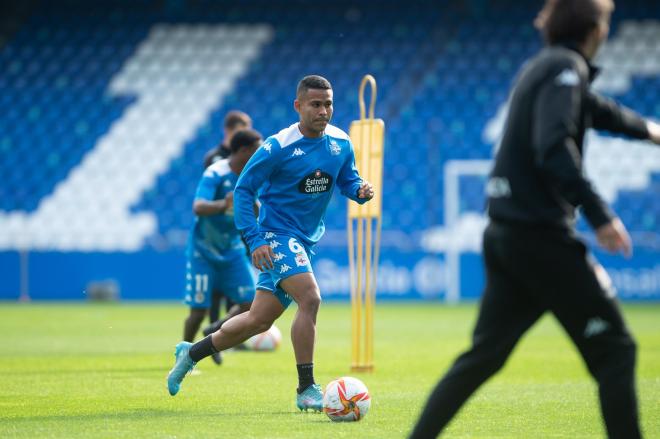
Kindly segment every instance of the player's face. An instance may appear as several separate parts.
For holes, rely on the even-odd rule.
[[[601,16],[596,29],[594,32],[594,56],[597,51],[602,44],[606,41],[609,33],[610,27],[611,15],[614,8],[614,3],[610,0],[603,0],[600,2],[601,12]]]
[[[333,114],[333,91],[321,89],[310,89],[293,103],[296,110],[300,114],[301,129],[304,135],[311,137],[317,137],[322,135]]]
[[[582,49],[585,55],[589,59],[593,59],[596,55],[599,49],[606,40],[609,32],[610,24],[611,11],[604,10],[601,15],[601,17],[597,25],[588,35]]]
[[[599,44],[602,44],[607,38],[609,34],[611,17],[611,11],[609,11],[604,13],[604,15],[599,24],[599,30],[600,36],[599,34],[600,39]]]

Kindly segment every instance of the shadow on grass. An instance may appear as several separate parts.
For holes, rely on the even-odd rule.
[[[113,375],[117,374],[135,374],[152,373],[157,372],[166,374],[170,370],[169,367],[160,366],[158,367],[134,368],[110,369],[112,368],[104,369],[95,368],[93,369],[61,369],[17,370],[12,370],[2,371],[3,375],[29,376],[30,375],[55,375],[84,374],[109,374]]]
[[[236,412],[226,412],[228,413],[193,410],[177,410],[145,408],[139,409],[140,408],[121,411],[110,411],[98,413],[62,415],[24,416],[19,416],[11,418],[4,418],[0,416],[2,423],[6,425],[14,423],[29,422],[37,421],[42,422],[93,422],[104,421],[114,423],[124,421],[137,421],[143,419],[147,419],[184,418],[189,419],[192,417],[197,420],[204,418],[216,419],[220,417],[226,417],[234,419],[251,419],[258,418],[263,415],[292,417],[301,415],[297,412],[291,411],[279,411],[263,413],[255,412],[246,413]],[[316,414],[319,418],[321,421],[321,414]],[[323,420],[327,422],[327,419],[323,416]]]

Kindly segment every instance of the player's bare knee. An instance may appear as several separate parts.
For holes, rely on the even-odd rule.
[[[272,325],[275,319],[271,318],[272,317],[268,315],[256,314],[251,315],[250,324],[251,328],[255,331],[255,334],[263,332],[268,330]]]
[[[266,319],[262,319],[260,320],[253,320],[252,328],[253,328],[255,334],[261,333],[267,331],[272,326],[273,322],[273,321]]]
[[[316,288],[310,288],[299,300],[298,304],[299,308],[305,312],[316,313],[321,305],[321,298],[319,290]]]

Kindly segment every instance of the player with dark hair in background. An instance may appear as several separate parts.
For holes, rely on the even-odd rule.
[[[313,375],[313,362],[316,328],[316,319],[322,298],[311,265],[311,249],[324,234],[323,216],[336,185],[344,196],[362,204],[374,197],[371,184],[361,179],[356,169],[353,146],[347,134],[329,123],[333,113],[333,91],[329,82],[320,76],[313,75],[303,78],[298,84],[294,106],[300,117],[299,121],[267,139],[248,163],[240,177],[235,190],[236,226],[244,236],[251,250],[253,265],[260,270],[256,295],[250,311],[230,319],[217,331],[193,345],[183,342],[177,345],[177,360],[168,377],[168,387],[172,396],[179,391],[181,381],[197,362],[213,353],[227,349],[258,333],[266,331],[295,299],[298,308],[290,331],[298,372],[297,407],[301,410],[322,410],[322,392]],[[253,203],[258,193],[261,204],[258,222],[254,217]]]
[[[204,157],[204,169],[208,168],[210,165],[219,160],[227,158],[231,152],[230,143],[235,133],[240,130],[252,128],[252,121],[249,115],[244,112],[237,110],[231,110],[225,116],[223,122],[223,136],[222,141],[218,145],[207,152]],[[221,291],[213,290],[211,296],[209,310],[209,326],[203,331],[206,336],[215,323],[218,328],[222,323],[220,320],[220,315],[221,301],[224,299],[226,313],[225,318],[226,318],[234,304],[228,296]],[[221,364],[221,354],[213,354],[212,358],[216,364]]]
[[[205,169],[214,162],[228,157],[231,152],[230,144],[233,136],[237,131],[252,128],[252,121],[249,115],[239,110],[231,110],[226,115],[223,122],[223,138],[220,144],[208,151],[204,157],[204,167]]]
[[[547,0],[535,23],[548,44],[523,67],[510,97],[508,116],[503,136],[487,188],[490,220],[483,237],[486,284],[470,349],[459,357],[432,392],[421,416],[410,437],[416,439],[436,437],[476,389],[502,367],[521,336],[547,311],[552,312],[573,341],[598,385],[602,413],[609,438],[641,438],[635,386],[636,344],[627,328],[615,299],[611,282],[605,271],[593,258],[574,230],[575,208],[579,206],[595,232],[599,244],[609,251],[631,254],[630,238],[622,223],[609,209],[582,173],[583,141],[586,128],[602,129],[660,143],[660,127],[590,90],[589,86],[596,72],[590,61],[607,37],[613,5],[612,0]]]
[[[183,339],[192,342],[208,310],[211,290],[221,291],[236,304],[228,312],[228,317],[247,311],[254,296],[255,277],[246,254],[245,246],[234,224],[233,211],[233,190],[239,175],[247,162],[261,143],[261,135],[253,129],[238,130],[233,136],[230,145],[231,151],[229,157],[214,163],[206,169],[199,183],[193,206],[193,210],[196,216],[188,241],[185,303],[190,306],[190,313],[185,321]]]

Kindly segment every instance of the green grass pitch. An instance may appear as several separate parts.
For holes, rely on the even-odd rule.
[[[157,437],[165,438],[403,438],[409,432],[431,388],[456,355],[467,346],[476,308],[471,304],[454,307],[431,304],[378,304],[376,311],[376,371],[370,375],[349,373],[350,310],[348,305],[324,303],[318,321],[316,379],[322,385],[341,375],[355,375],[364,381],[372,394],[372,409],[362,422],[342,424],[333,423],[323,414],[297,412],[294,402],[296,372],[288,332],[295,305],[276,323],[286,337],[276,353],[228,352],[220,368],[207,359],[197,365],[202,374],[187,377],[178,396],[169,397],[164,379],[172,364],[174,345],[179,339],[186,308],[176,304],[25,304],[3,303],[0,308],[0,437],[31,438]],[[503,370],[477,392],[446,431],[446,437],[467,438],[600,438],[604,436],[597,402],[596,389],[577,354],[553,319],[547,315],[526,335]],[[660,304],[625,306],[625,316],[639,342],[638,387],[643,427],[647,438],[660,438]]]

